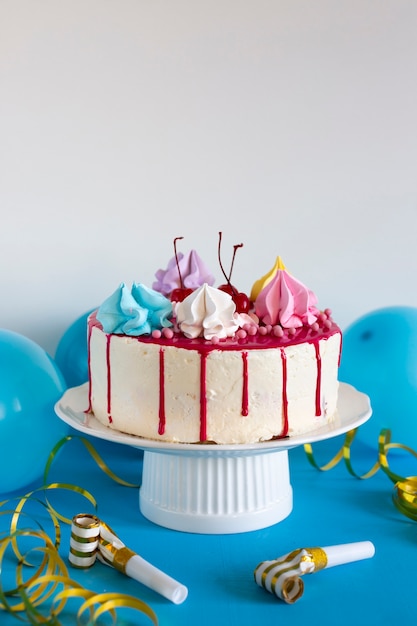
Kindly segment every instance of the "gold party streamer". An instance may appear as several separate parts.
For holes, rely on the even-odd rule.
[[[23,506],[30,500],[42,506],[44,506],[52,521],[54,528],[55,535],[52,544],[57,549],[60,543],[61,535],[61,530],[57,518],[47,505],[38,499],[31,499],[29,493],[28,496],[22,497],[19,501],[16,509],[6,509],[0,512],[0,516],[7,515],[11,515],[11,520],[9,528],[9,535],[6,537],[13,551],[16,558],[24,565],[30,566],[31,565],[21,553],[18,546],[18,538],[20,537],[27,536],[24,531],[18,529],[19,520],[24,513],[22,513]],[[49,535],[46,534],[41,526],[35,521],[35,522],[39,528],[38,532],[44,533],[45,537],[46,535],[51,542]],[[0,503],[0,507],[7,503],[7,501]],[[44,560],[48,559],[45,555]],[[29,532],[33,532],[31,528]]]
[[[358,429],[354,429],[347,432],[345,438],[343,449],[343,457],[347,468],[350,474],[355,477],[362,480],[367,479],[373,476],[377,473],[380,468],[380,462],[378,458],[374,464],[367,472],[360,474],[355,471],[352,464],[351,459],[351,451],[352,445],[358,431]]]
[[[2,583],[0,586],[0,608],[5,609],[13,613],[20,612],[25,610],[34,613],[35,607],[43,602],[50,596],[53,591],[50,587],[49,582],[50,577],[57,571],[67,573],[67,569],[49,536],[42,530],[24,529],[26,530],[19,530],[0,540],[0,570],[3,571],[3,562],[7,548],[10,546],[13,548],[13,541],[19,537],[31,537],[40,540],[44,544],[35,548],[31,548],[27,553],[41,552],[43,558],[38,566],[31,565],[36,568],[34,573],[28,580],[24,580],[23,571],[27,562],[28,554],[17,561],[15,583],[16,581],[16,588],[10,590],[4,591]],[[36,586],[29,598],[26,593],[26,589],[33,587]],[[21,601],[17,600],[13,605],[7,598],[20,597]],[[49,583],[37,584],[45,575]]]
[[[89,598],[80,608],[77,616],[79,620],[84,612],[95,604],[99,604],[98,608],[94,610],[94,618],[93,623],[96,622],[101,615],[106,612],[112,611],[117,608],[129,608],[138,610],[148,616],[156,626],[158,623],[157,618],[154,612],[147,604],[140,600],[131,596],[125,594],[107,593],[100,594],[96,594]]]
[[[51,466],[59,450],[65,445],[71,441],[78,441],[83,444],[100,469],[115,482],[123,486],[139,488],[140,485],[126,481],[115,474],[107,465],[91,443],[84,437],[68,435],[59,440],[52,450],[47,461],[44,472],[44,483],[48,483],[48,477]]]
[[[103,613],[109,613],[116,624],[116,610],[121,607],[142,612],[157,626],[158,622],[156,614],[146,603],[132,596],[124,594],[98,593],[88,590],[70,577],[66,566],[58,553],[61,537],[60,521],[67,524],[71,524],[71,519],[55,510],[48,500],[47,494],[59,488],[82,495],[97,512],[97,501],[91,493],[82,487],[72,484],[57,482],[51,483],[47,482],[51,466],[61,448],[69,442],[74,440],[81,441],[100,469],[111,479],[121,485],[131,487],[140,487],[117,476],[108,466],[86,438],[68,436],[63,438],[55,445],[50,454],[45,467],[43,485],[18,498],[17,504],[14,508],[10,508],[11,499],[0,502],[0,516],[9,515],[11,519],[7,536],[0,536],[0,609],[14,615],[17,619],[32,624],[52,624],[60,626],[59,616],[70,599],[78,598],[84,601],[77,612],[77,624],[85,623],[84,615],[87,610],[90,618],[87,624],[94,626]],[[25,506],[29,503],[39,504],[44,507],[54,528],[54,535],[52,539],[32,516],[26,513]],[[15,588],[4,590],[5,554],[10,548],[16,557]],[[34,538],[43,542],[43,546],[31,548],[24,555],[19,545],[19,539],[28,537]],[[35,523],[39,528],[17,528],[23,517]],[[31,562],[35,554],[40,555],[40,563],[36,564]],[[31,575],[25,579],[24,573],[29,565],[32,570]],[[42,492],[45,502],[37,498]]]
[[[77,613],[77,623],[81,624],[84,613],[88,610],[90,614],[89,624],[94,625],[105,611],[111,614],[115,623],[115,610],[122,607],[140,611],[149,617],[156,626],[158,622],[156,615],[148,605],[135,597],[124,594],[98,594],[83,587],[69,576],[67,567],[58,553],[56,544],[43,529],[16,529],[16,520],[12,523],[14,530],[8,535],[0,539],[0,608],[31,624],[60,624],[57,618],[71,598],[79,598],[84,600]],[[4,570],[5,553],[9,547],[16,553],[16,541],[23,536],[41,540],[42,545],[30,548],[23,556],[19,549],[15,575],[16,588],[5,590],[1,575]],[[27,580],[24,575],[28,562],[35,570]],[[30,557],[37,553],[42,556],[39,565],[34,565]],[[9,509],[6,511],[14,517],[15,511]],[[19,614],[25,612],[25,619]],[[47,609],[43,613],[40,609]]]
[[[373,466],[366,472],[361,474],[357,473],[353,468],[351,457],[352,444],[359,429],[357,428],[347,432],[342,446],[336,454],[326,464],[322,465],[318,464],[314,457],[312,443],[304,444],[304,448],[308,460],[312,466],[321,471],[326,471],[333,468],[343,459],[348,470],[351,475],[359,479],[366,479],[372,477],[381,469],[394,484],[393,502],[400,512],[410,518],[417,521],[417,477],[414,476],[404,477],[398,474],[391,469],[388,462],[388,454],[390,450],[395,449],[406,452],[417,458],[417,452],[411,448],[403,444],[395,443],[391,443],[391,431],[388,429],[382,429],[378,438],[378,444],[377,459]]]
[[[401,513],[417,522],[417,477],[411,477],[403,481],[398,481],[394,488],[393,501]]]
[[[13,535],[17,529],[18,523],[24,506],[29,502],[36,502],[45,507],[49,515],[54,526],[55,534],[55,539],[54,543],[56,548],[60,546],[61,531],[58,519],[68,524],[71,523],[71,520],[58,513],[50,504],[48,500],[45,496],[45,503],[38,499],[33,497],[36,494],[41,492],[45,495],[45,492],[57,489],[64,489],[81,495],[89,501],[93,506],[96,511],[97,503],[94,497],[86,490],[75,485],[64,483],[52,483],[38,488],[28,493],[21,497],[12,513],[10,528],[11,535]],[[21,559],[23,558],[19,551],[15,540],[13,540],[13,547],[17,558]],[[1,502],[0,507],[6,503]]]
[[[139,488],[139,484],[129,482],[116,475],[109,467],[102,458],[91,443],[84,437],[68,435],[59,440],[50,453],[44,469],[43,481],[45,486],[44,489],[59,488],[66,489],[81,494],[91,502],[96,512],[97,508],[97,503],[94,497],[85,489],[81,487],[64,483],[52,483],[48,484],[49,473],[52,465],[60,449],[65,445],[73,441],[82,443],[101,471],[107,475],[113,481],[123,486],[130,487]],[[71,519],[62,515],[55,510],[46,498],[48,504],[56,517],[67,524],[71,524]]]
[[[351,447],[358,431],[358,428],[350,430],[346,433],[342,447],[339,450],[325,465],[319,465],[316,461],[314,457],[312,444],[308,443],[304,445],[304,449],[311,465],[321,471],[327,471],[336,467],[343,459],[350,474],[357,478],[364,479],[371,477],[380,469],[380,462],[377,460],[370,470],[363,474],[359,474],[354,471],[351,461]]]
[[[51,483],[40,488],[39,487],[39,491],[47,491],[57,489],[62,489],[67,490],[73,493],[77,493],[81,495],[89,501],[92,505],[96,512],[98,506],[95,498],[90,492],[83,488],[76,485],[65,483]],[[45,493],[45,499],[49,509],[54,514],[56,518],[67,524],[71,524],[71,519],[64,516],[53,508]]]

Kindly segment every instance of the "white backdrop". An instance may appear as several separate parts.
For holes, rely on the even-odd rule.
[[[407,0],[0,0],[0,233],[1,293],[0,326],[28,335],[53,354],[63,332],[77,317],[104,300],[122,281],[152,283],[155,271],[171,258],[173,237],[184,236],[179,249],[196,249],[221,281],[216,255],[218,230],[224,232],[224,263],[228,266],[233,244],[245,242],[236,261],[233,283],[249,292],[253,282],[270,269],[279,253],[290,271],[316,292],[321,308],[330,307],[342,328],[370,310],[394,304],[417,306],[417,71],[417,1]]]

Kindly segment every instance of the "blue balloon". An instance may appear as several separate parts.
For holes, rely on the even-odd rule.
[[[55,354],[55,360],[63,374],[68,387],[72,387],[80,385],[84,383],[88,380],[88,357],[87,334],[87,321],[88,317],[92,311],[88,311],[73,322],[65,332],[59,342]]]
[[[6,493],[20,489],[39,479],[42,475],[49,455],[54,445],[70,430],[55,414],[54,406],[66,389],[65,381],[58,367],[46,351],[30,339],[12,331],[0,329],[0,493]]]
[[[417,448],[417,308],[411,307],[395,306],[376,310],[360,318],[348,327],[343,334],[343,345],[339,379],[353,385],[359,390],[364,392],[370,397],[373,413],[369,421],[359,428],[357,438],[376,446],[381,429],[390,428],[393,441]]]

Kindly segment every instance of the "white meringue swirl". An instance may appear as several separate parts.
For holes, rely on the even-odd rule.
[[[240,316],[236,312],[235,304],[229,294],[205,283],[182,301],[177,304],[176,309],[177,324],[184,335],[188,338],[204,337],[206,339],[233,337],[237,330],[241,326]]]

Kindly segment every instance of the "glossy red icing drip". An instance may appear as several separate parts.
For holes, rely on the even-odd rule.
[[[282,366],[282,390],[283,388],[282,397],[283,421],[283,426],[281,436],[284,437],[288,435],[289,424],[288,423],[288,409],[287,386],[287,361],[285,351],[282,347],[280,350],[281,354]]]
[[[159,352],[159,421],[158,434],[163,435],[165,431],[165,380],[164,357],[164,350],[161,348]]]
[[[88,378],[89,385],[88,398],[88,407],[84,413],[88,413],[92,412],[92,394],[91,371],[91,356],[90,352],[91,340],[92,330],[93,326],[89,322],[88,327],[87,350],[88,355],[87,356]]]
[[[317,371],[316,394],[316,416],[321,416],[322,412],[321,411],[321,364],[320,347],[318,342],[314,343],[316,355],[317,365]]]
[[[200,441],[207,441],[207,407],[206,384],[206,370],[207,352],[201,350],[200,355],[200,421]]]
[[[242,352],[243,372],[243,379],[242,402],[242,407],[241,412],[242,416],[247,416],[249,412],[248,386],[248,353],[245,351]]]
[[[109,423],[112,423],[111,410],[111,376],[110,355],[111,335],[106,335],[106,353],[107,375],[107,408]]]

